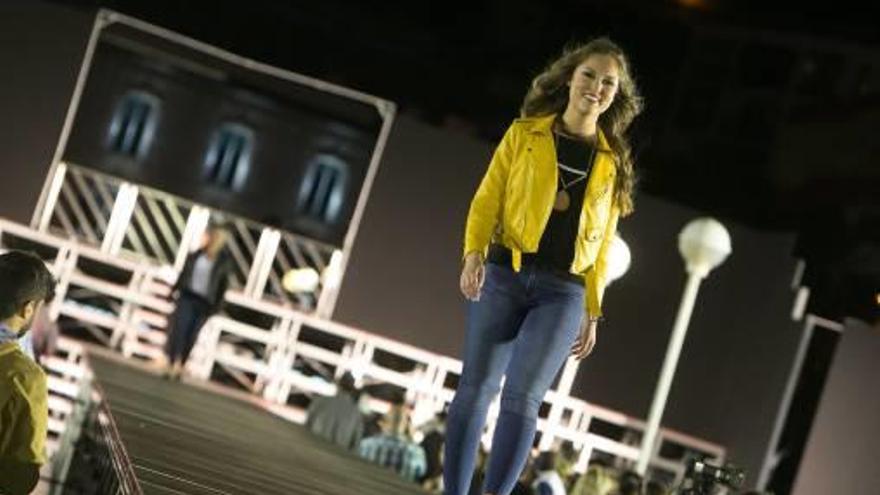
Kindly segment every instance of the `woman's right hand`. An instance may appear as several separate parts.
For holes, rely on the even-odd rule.
[[[471,252],[465,258],[460,280],[460,287],[463,295],[469,300],[478,302],[485,275],[485,267],[479,252]]]

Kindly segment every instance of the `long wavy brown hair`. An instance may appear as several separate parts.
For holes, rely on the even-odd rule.
[[[628,58],[620,47],[608,38],[602,37],[583,44],[567,47],[559,57],[548,65],[546,69],[533,80],[529,90],[524,99],[520,112],[523,117],[532,117],[563,113],[568,103],[568,85],[576,68],[590,56],[596,54],[612,56],[618,62],[619,76],[619,85],[617,93],[610,107],[599,116],[598,123],[616,156],[618,171],[615,184],[615,200],[623,216],[630,214],[633,210],[633,194],[636,180],[631,147],[626,132],[634,119],[643,109],[644,103],[633,78]]]

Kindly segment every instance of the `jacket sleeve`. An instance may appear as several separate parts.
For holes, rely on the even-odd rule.
[[[217,293],[215,294],[211,310],[213,314],[217,314],[223,306],[225,299],[225,295],[229,286],[229,277],[231,277],[233,268],[232,261],[227,258],[224,263],[224,266],[220,274],[220,279],[217,285]]]
[[[500,223],[505,190],[515,148],[515,132],[513,126],[510,126],[496,149],[485,174],[472,200],[467,218],[463,257],[473,252],[480,252],[484,258],[496,226]]]
[[[181,291],[189,283],[189,279],[191,276],[192,266],[197,252],[188,254],[183,267],[178,275],[177,279],[172,289],[172,293],[176,291]]]
[[[19,418],[16,443],[8,454],[14,459],[27,463],[41,465],[46,462],[45,441],[47,436],[48,406],[47,377],[40,371],[38,374],[13,376],[13,386],[20,397],[20,410],[14,412]]]
[[[601,305],[606,283],[606,278],[608,259],[608,255],[611,243],[615,234],[620,214],[619,207],[615,204],[612,209],[605,227],[604,233],[598,254],[594,263],[588,270],[585,277],[585,304],[588,315],[594,317],[602,317]]]

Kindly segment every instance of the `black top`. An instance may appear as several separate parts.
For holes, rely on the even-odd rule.
[[[232,274],[234,268],[233,261],[227,250],[223,250],[217,257],[212,268],[208,289],[210,295],[206,299],[210,306],[211,313],[216,313],[220,308],[223,302],[225,293],[228,287],[229,278]],[[195,262],[198,258],[204,254],[204,249],[192,253],[188,256],[183,268],[173,289],[175,291],[184,291],[191,286]]]
[[[567,210],[559,211],[554,208],[541,239],[538,251],[534,256],[534,263],[538,266],[556,271],[567,273],[574,258],[574,250],[586,187],[593,165],[591,160],[594,156],[594,149],[591,143],[567,137],[561,134],[555,134],[559,178],[556,191],[563,190],[563,183],[571,185],[566,189],[570,197],[570,202]],[[566,170],[565,168],[579,170],[580,174]]]

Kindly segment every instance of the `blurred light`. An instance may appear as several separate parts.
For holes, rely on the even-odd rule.
[[[616,280],[622,277],[629,269],[631,262],[631,253],[626,242],[616,233],[612,240],[608,255],[608,265],[606,279],[606,285],[609,285]]]
[[[301,268],[289,270],[282,279],[282,287],[289,292],[294,293],[312,292],[317,288],[320,281],[320,277],[317,271],[312,268]]]
[[[708,10],[711,6],[709,0],[677,0],[678,5],[685,8],[699,10]]]

